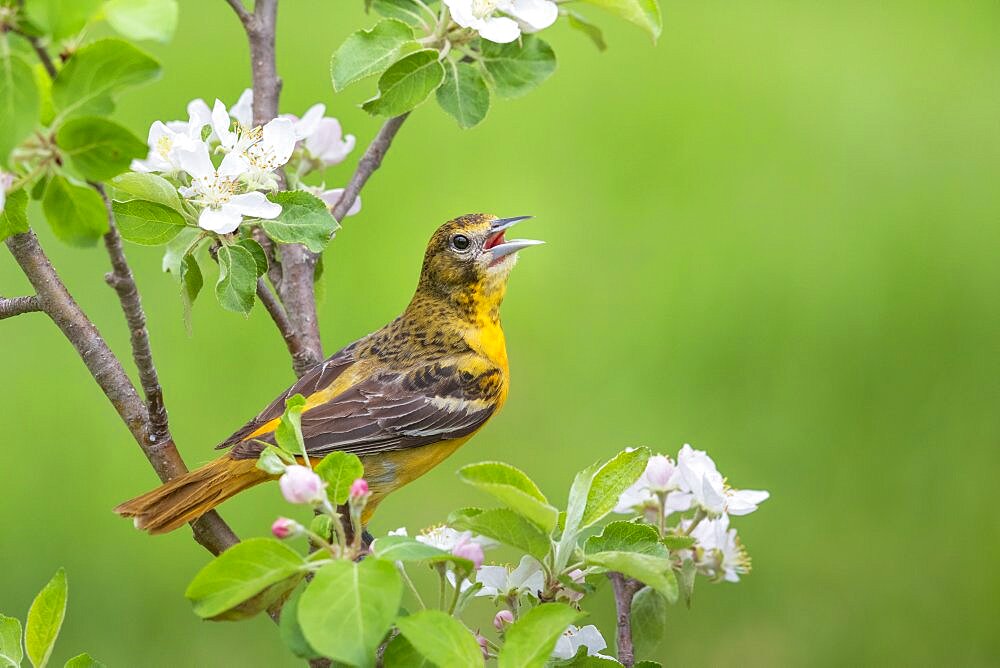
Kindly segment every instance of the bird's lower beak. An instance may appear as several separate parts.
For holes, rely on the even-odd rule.
[[[531,218],[531,216],[521,216],[511,218],[497,219],[491,222],[490,236],[484,248],[492,253],[492,263],[525,248],[543,244],[543,241],[524,239],[505,240],[504,235],[506,230],[521,221]]]

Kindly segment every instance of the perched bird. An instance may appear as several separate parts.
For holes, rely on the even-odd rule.
[[[306,449],[314,463],[333,451],[353,452],[361,458],[372,495],[365,509],[364,524],[383,497],[422,475],[450,455],[480,429],[502,406],[508,393],[509,369],[499,311],[517,251],[543,242],[528,240],[504,240],[505,231],[528,216],[501,219],[485,214],[469,214],[445,223],[433,234],[426,251],[417,290],[403,314],[379,330],[343,348],[310,371],[217,448],[232,448],[226,455],[117,507],[114,512],[134,519],[136,527],[155,534],[169,532],[193,520],[239,492],[276,476],[255,467],[263,442],[272,444],[287,398],[299,393],[307,399],[300,423]]]

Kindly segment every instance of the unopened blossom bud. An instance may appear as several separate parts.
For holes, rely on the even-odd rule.
[[[452,554],[457,557],[469,560],[473,563],[475,570],[479,571],[484,560],[484,553],[481,545],[470,541],[467,537],[463,537],[455,546],[452,550]]]
[[[352,484],[350,488],[350,498],[356,500],[361,498],[369,493],[369,486],[365,479],[361,478],[357,478]]]
[[[278,517],[273,523],[271,527],[271,531],[274,536],[281,539],[297,536],[303,531],[303,527],[297,522],[291,519],[283,517]]]
[[[648,460],[645,473],[651,490],[660,492],[669,490],[670,480],[674,473],[675,467],[669,458],[663,455],[655,455]]]
[[[488,660],[490,658],[489,647],[487,639],[483,636],[477,632],[476,639],[481,649],[483,656],[484,660]]]
[[[503,631],[506,625],[512,624],[514,621],[513,613],[509,610],[504,609],[498,612],[495,616],[493,622],[494,627],[499,631]]]
[[[302,504],[313,504],[321,502],[324,498],[324,484],[321,478],[308,467],[300,465],[291,465],[286,468],[285,472],[279,480],[279,485],[284,498],[291,503]]]

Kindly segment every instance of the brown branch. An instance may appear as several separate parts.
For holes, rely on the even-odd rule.
[[[5,243],[36,291],[40,306],[73,346],[95,380],[125,424],[162,481],[166,481],[188,471],[171,439],[154,441],[149,438],[149,417],[147,409],[121,364],[96,328],[71,296],[38,242],[33,231],[10,236]],[[191,524],[196,540],[214,554],[218,554],[239,540],[213,511]]]
[[[333,216],[339,221],[343,220],[373,172],[379,168],[386,153],[390,147],[395,136],[408,116],[408,113],[387,119],[367,148],[343,193],[332,210]]]
[[[617,643],[618,659],[621,664],[627,668],[632,668],[635,662],[631,622],[631,607],[635,594],[643,587],[642,583],[617,572],[612,572],[607,574],[612,583],[617,613]]]
[[[274,282],[283,303],[286,323],[274,320],[285,338],[292,356],[294,372],[300,377],[324,358],[319,330],[314,287],[315,267],[319,257],[300,244],[290,244],[281,247],[280,279]],[[256,0],[253,14],[249,15],[237,0],[228,0],[244,26],[250,49],[253,93],[253,108],[254,124],[258,126],[265,124],[277,116],[282,82],[277,73],[275,50],[275,35],[277,16],[277,0]],[[279,182],[284,188],[284,175],[279,173]],[[274,319],[275,312],[268,307],[269,312]]]
[[[8,298],[0,297],[0,320],[31,312],[38,312],[43,310],[37,296],[22,296],[18,297]]]
[[[284,308],[274,294],[267,285],[263,278],[259,278],[257,282],[257,294],[258,298],[271,317],[283,338],[290,354],[294,359],[297,353],[298,341]]]

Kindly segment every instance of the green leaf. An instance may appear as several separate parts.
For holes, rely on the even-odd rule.
[[[485,511],[472,516],[456,517],[456,522],[450,525],[454,528],[480,534],[516,548],[533,556],[541,562],[550,550],[551,542],[549,536],[516,512],[505,508],[499,508]]]
[[[188,254],[183,259],[180,266],[180,279],[182,300],[184,304],[186,317],[189,318],[191,309],[204,284],[204,279],[200,266],[196,257],[192,254]]]
[[[162,271],[173,274],[176,278],[180,278],[181,265],[185,256],[195,253],[200,242],[206,238],[206,234],[203,230],[193,227],[187,227],[171,241],[167,244],[161,264]]]
[[[670,551],[675,551],[689,548],[693,546],[695,542],[694,538],[690,536],[671,535],[667,535],[662,538],[663,543]]]
[[[19,666],[23,658],[22,638],[22,626],[18,619],[0,614],[0,666]]]
[[[116,177],[110,182],[112,199],[115,201],[144,200],[160,204],[183,214],[183,207],[176,188],[164,178],[152,173],[127,172]]]
[[[15,234],[27,232],[29,228],[26,212],[28,197],[27,193],[21,188],[6,195],[6,200],[3,208],[0,212],[0,241]]]
[[[686,558],[683,562],[678,579],[679,585],[680,593],[684,600],[687,607],[690,608],[693,596],[693,591],[695,584],[697,569],[695,562],[691,558]]]
[[[70,659],[65,663],[64,668],[106,668],[106,664],[103,663],[94,659],[88,653],[83,653]]]
[[[32,69],[24,59],[8,51],[0,55],[0,117],[3,121],[0,125],[0,165],[7,165],[10,151],[30,134],[39,122],[40,104],[39,94]]]
[[[523,35],[520,43],[497,44],[486,40],[481,40],[482,64],[486,71],[497,94],[506,98],[518,97],[527,93],[539,85],[556,70],[556,61],[554,52],[547,43],[532,35]]]
[[[484,119],[489,109],[490,97],[488,88],[478,69],[473,64],[448,60],[445,64],[446,75],[443,83],[436,91],[436,98],[440,106],[455,119],[462,128],[472,128]]]
[[[70,120],[61,126],[56,137],[57,144],[63,154],[69,161],[71,167],[84,179],[94,181],[105,181],[127,170],[132,160],[145,157],[149,151],[146,144],[124,127],[106,119],[94,117],[82,117]]]
[[[601,534],[587,539],[584,550],[588,554],[615,551],[641,553],[666,559],[670,556],[667,549],[661,542],[657,531],[652,526],[624,521],[618,521],[606,525]]]
[[[46,188],[42,204],[44,212],[56,236],[66,243],[77,246],[91,246],[109,230],[108,217],[104,202],[98,193],[91,188],[70,183],[64,176],[56,175],[51,178]]]
[[[339,92],[351,84],[366,77],[382,72],[406,53],[420,47],[414,40],[413,29],[404,22],[393,19],[384,19],[368,30],[360,30],[349,36],[333,55],[331,61],[331,74],[334,90]]]
[[[587,3],[604,9],[638,26],[647,32],[655,43],[662,31],[662,18],[660,8],[657,0],[581,0]]]
[[[282,608],[279,623],[279,631],[283,642],[296,656],[306,659],[322,658],[317,651],[310,646],[304,636],[299,621],[298,606],[301,594],[290,599]],[[325,514],[317,517],[323,517],[330,519]]]
[[[344,504],[348,500],[351,484],[357,479],[363,477],[364,469],[360,459],[355,454],[337,451],[325,456],[315,468],[315,472],[327,483],[327,494],[329,499],[334,506]]]
[[[58,112],[57,120],[82,115],[102,116],[112,111],[114,107],[113,96],[123,88],[149,81],[160,74],[160,67],[156,60],[125,41],[114,39],[104,39],[83,47],[73,55],[56,77],[52,90],[53,102]]]
[[[558,516],[558,510],[550,505],[535,483],[524,473],[515,467],[499,462],[483,462],[466,466],[457,471],[461,480],[492,495],[549,533],[555,528]]]
[[[648,448],[641,447],[630,451],[622,451],[598,469],[594,475],[588,491],[586,505],[578,528],[584,529],[598,522],[614,509],[617,504],[619,496],[640,477],[644,470],[650,454]]]
[[[315,196],[305,191],[271,192],[267,199],[282,206],[282,212],[275,220],[261,220],[261,227],[272,240],[282,244],[297,243],[303,244],[316,253],[322,252],[340,226],[324,202]]]
[[[239,621],[251,618],[264,611],[270,611],[279,608],[305,577],[305,572],[299,572],[287,578],[267,587],[260,592],[235,606],[208,619],[215,621]]]
[[[106,20],[118,32],[132,39],[139,40],[153,40],[166,43],[172,38],[176,30],[178,19],[178,6],[176,0],[107,0],[104,11]]]
[[[296,575],[304,565],[303,558],[294,550],[274,538],[248,538],[229,548],[199,571],[186,590],[185,596],[192,601],[195,614],[203,618],[214,618],[230,610],[272,586]]]
[[[64,569],[60,568],[35,598],[28,612],[25,633],[25,647],[29,658],[34,668],[41,668],[47,664],[64,619],[67,602],[68,586]]]
[[[363,667],[374,666],[375,652],[396,617],[403,594],[403,584],[394,563],[370,557],[360,563],[344,560],[334,561],[319,570],[299,601],[299,621],[306,640],[320,653],[335,660]]]
[[[256,272],[258,277],[262,276],[267,272],[269,265],[267,255],[262,246],[257,241],[252,238],[246,238],[239,241],[236,245],[240,246],[247,250],[254,258],[256,265]]]
[[[591,484],[594,475],[601,465],[598,461],[577,473],[571,486],[567,506],[567,511],[561,515],[562,534],[557,545],[555,570],[562,570],[568,563],[568,559],[577,546],[577,539]]]
[[[387,668],[438,668],[417,651],[415,647],[402,635],[397,635],[387,646],[383,656],[383,665]]]
[[[122,237],[128,241],[141,245],[153,246],[166,244],[186,228],[186,221],[176,210],[155,202],[135,199],[123,202],[113,201],[112,206],[117,226]]]
[[[475,668],[483,665],[483,654],[474,634],[459,621],[443,611],[427,609],[395,620],[400,632],[420,654],[427,658],[430,662],[439,666]]]
[[[26,7],[26,12],[31,21],[41,30],[57,41],[77,34],[84,28],[101,6],[103,0],[31,0]]]
[[[607,47],[602,30],[596,25],[592,23],[579,13],[567,9],[567,17],[570,27],[581,32],[590,38],[599,51],[605,51]]]
[[[499,654],[499,668],[541,668],[549,658],[558,639],[570,624],[579,619],[580,613],[567,605],[559,603],[544,603],[532,609],[522,616],[507,630],[505,642]]]
[[[678,597],[678,584],[669,559],[641,553],[616,551],[591,553],[585,556],[585,561],[588,565],[599,566],[611,571],[616,571],[640,581],[664,595],[672,603],[676,602]]]
[[[423,49],[409,54],[393,64],[383,73],[378,82],[379,95],[363,104],[362,108],[371,114],[390,117],[399,115],[412,110],[424,101],[444,80],[444,69],[438,59],[439,53],[436,49]]]
[[[638,592],[633,599],[631,611],[631,621],[636,656],[653,656],[658,654],[659,647],[666,633],[668,602],[662,594],[648,586]]]
[[[258,456],[257,467],[258,468],[272,475],[279,475],[283,473],[288,463],[286,460],[291,458],[288,455],[278,448],[272,445],[266,445]],[[320,518],[326,515],[321,515]]]
[[[319,514],[314,516],[310,524],[310,530],[321,537],[325,540],[330,541],[333,534],[333,520],[328,514]]]
[[[248,315],[253,306],[256,291],[257,269],[256,262],[250,252],[239,246],[224,246],[219,247],[218,258],[220,270],[219,280],[216,285],[216,293],[219,303],[227,310]]]
[[[301,428],[301,415],[306,403],[305,398],[300,394],[296,394],[285,400],[285,409],[278,425],[275,430],[275,440],[278,446],[289,454],[305,456],[306,453]]]
[[[375,553],[378,558],[390,561],[436,563],[451,562],[471,569],[472,562],[454,556],[450,553],[433,546],[425,544],[407,536],[387,536],[379,538],[375,541],[374,548]]]

